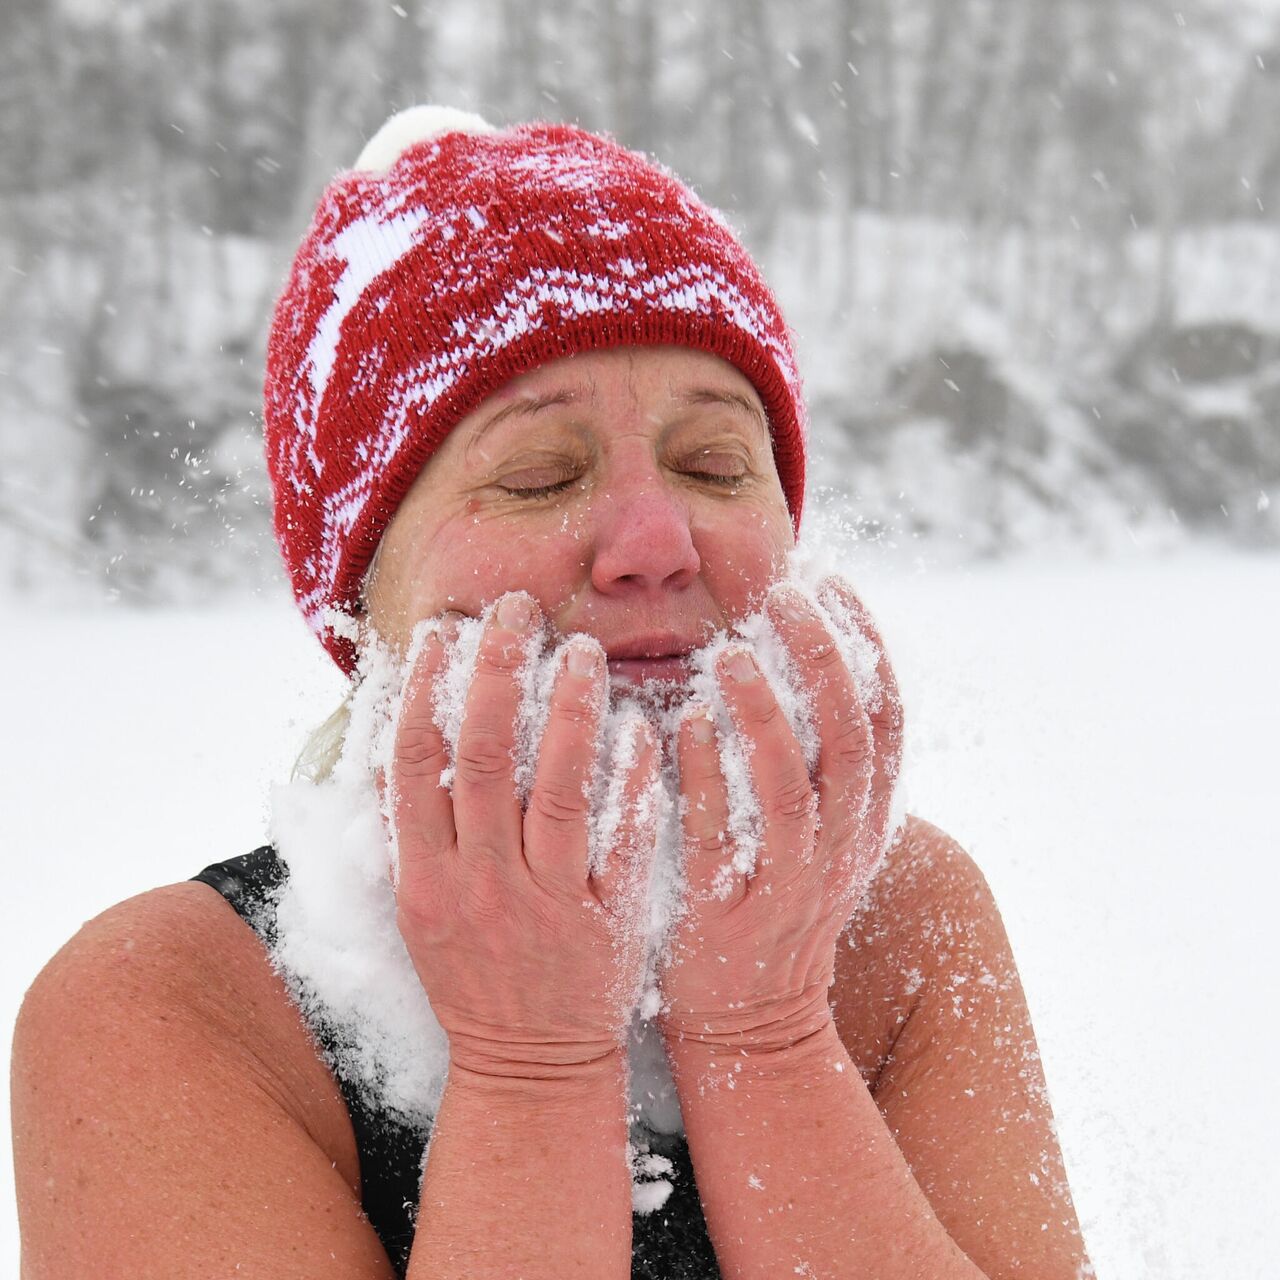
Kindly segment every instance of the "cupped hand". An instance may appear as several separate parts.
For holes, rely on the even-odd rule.
[[[642,803],[655,784],[658,759],[653,731],[640,722],[623,789],[623,818],[613,846],[595,875],[589,869],[589,795],[604,704],[604,657],[599,645],[585,636],[570,640],[557,675],[527,807],[519,804],[513,774],[521,692],[519,676],[529,638],[538,627],[537,605],[525,595],[505,596],[486,622],[453,761],[433,713],[433,688],[447,657],[439,636],[428,636],[410,676],[397,729],[391,800],[399,851],[396,921],[435,1014],[449,1038],[451,1063],[490,1075],[545,1078],[618,1051],[643,976],[644,948],[637,927],[654,845],[652,804]],[[453,764],[452,796],[441,784],[441,774]]]
[[[782,1050],[824,1029],[832,1018],[828,1001],[837,939],[880,862],[889,832],[892,795],[901,757],[902,713],[896,682],[871,619],[850,587],[828,578],[818,596],[832,615],[855,625],[874,652],[876,677],[865,701],[822,617],[797,591],[776,586],[767,602],[768,617],[792,656],[797,674],[811,701],[819,745],[815,780],[806,765],[805,753],[748,648],[728,648],[716,666],[718,682],[743,745],[762,822],[754,869],[734,873],[729,828],[729,799],[716,742],[717,731],[707,708],[696,708],[681,725],[678,740],[686,895],[659,981],[664,1005],[659,1024],[666,1041],[763,1051]]]

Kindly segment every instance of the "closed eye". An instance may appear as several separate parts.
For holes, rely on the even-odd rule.
[[[730,488],[738,487],[750,477],[751,469],[749,462],[734,448],[706,448],[684,456],[676,465],[683,475],[715,487]]]
[[[564,480],[538,486],[518,487],[504,485],[499,486],[506,495],[522,499],[533,500],[547,497],[567,490],[572,486],[578,483],[578,477],[572,477]]]

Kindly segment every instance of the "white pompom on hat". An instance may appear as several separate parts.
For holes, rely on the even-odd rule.
[[[441,105],[423,104],[404,109],[389,118],[366,143],[352,168],[384,174],[409,146],[443,134],[457,132],[479,135],[498,132],[496,127],[476,113]]]

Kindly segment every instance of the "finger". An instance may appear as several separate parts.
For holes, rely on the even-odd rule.
[[[604,655],[598,642],[581,635],[566,644],[552,692],[524,826],[524,857],[536,882],[549,890],[572,893],[581,898],[586,888],[590,788],[595,765],[600,720],[603,705]]]
[[[868,611],[849,585],[835,576],[826,579],[819,587],[819,600],[841,630],[856,641],[866,654],[863,684],[869,686],[864,701],[872,726],[874,750],[871,820],[879,826],[886,825],[894,788],[901,766],[904,729],[904,713],[898,685],[881,637]]]
[[[677,741],[685,879],[688,891],[696,902],[711,897],[726,901],[740,899],[746,892],[746,880],[733,866],[729,826],[728,790],[722,771],[717,730],[708,707],[698,706],[685,716],[680,726]]]
[[[657,794],[659,754],[655,733],[647,721],[639,716],[620,732],[624,735],[609,765],[615,773],[607,807],[612,811],[601,824],[600,847],[593,858],[590,883],[595,897],[612,917],[643,927],[640,913],[647,894],[655,851],[658,815]]]
[[[446,650],[439,634],[426,637],[406,680],[396,727],[389,793],[383,799],[384,812],[392,814],[395,834],[395,869],[393,881],[402,889],[416,892],[423,877],[441,853],[452,848],[456,839],[452,803],[447,789],[441,785],[441,775],[449,764],[448,751],[434,714],[435,683],[446,662]]]
[[[844,849],[857,842],[869,816],[874,768],[873,729],[857,687],[835,639],[816,609],[796,590],[784,587],[773,590],[766,605],[770,621],[790,654],[802,686],[809,699],[819,741],[817,778],[821,839],[829,850]]]
[[[523,819],[514,781],[516,733],[522,695],[520,674],[542,621],[536,603],[522,592],[505,594],[486,620],[478,651],[474,673],[467,695],[456,749],[453,802],[460,851],[465,861],[485,860],[490,871],[514,872],[521,846]]]
[[[762,820],[762,843],[749,884],[749,892],[769,893],[792,882],[812,853],[816,814],[816,800],[802,750],[749,648],[733,646],[721,653],[716,665],[719,686],[743,743]]]

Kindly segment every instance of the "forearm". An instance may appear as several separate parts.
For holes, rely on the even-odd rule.
[[[886,1280],[927,1275],[933,1280],[982,1280],[982,1273],[960,1250],[937,1219],[831,1023],[824,1030],[786,1051],[755,1055],[684,1041],[668,1045],[692,1160],[709,1232],[726,1280],[751,1280],[796,1275],[821,1280],[870,1275]]]
[[[627,1133],[624,1064],[620,1053],[552,1080],[508,1080],[452,1070],[436,1120],[428,1156],[408,1280],[448,1280],[453,1277],[537,1280],[578,1274],[606,1280],[630,1275],[631,1237],[631,1180],[626,1158]]]

